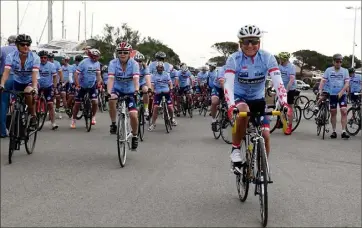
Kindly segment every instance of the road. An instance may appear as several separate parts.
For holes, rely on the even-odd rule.
[[[231,147],[222,141],[213,139],[210,127],[210,120],[195,114],[194,119],[178,118],[179,125],[167,135],[160,119],[155,132],[146,132],[145,141],[140,144],[138,151],[129,154],[126,167],[120,168],[118,161],[115,136],[109,134],[109,119],[106,113],[98,115],[97,124],[89,134],[85,132],[83,121],[78,121],[78,129],[69,129],[69,119],[59,120],[60,128],[54,133],[47,125],[39,135],[35,152],[31,155],[27,155],[24,148],[15,152],[11,166],[7,162],[8,139],[1,139],[1,226],[20,226],[24,227],[51,226],[73,227],[78,226],[167,226],[260,227],[259,199],[250,193],[246,203],[241,203],[238,198],[235,183],[235,176],[230,171],[229,151]],[[315,226],[361,227],[361,133],[347,141],[340,138],[340,131],[337,139],[332,140],[328,136],[324,141],[316,135],[316,128],[313,121],[302,120],[301,125],[291,136],[285,136],[278,130],[272,134],[272,149],[270,161],[274,183],[269,187],[269,227]]]

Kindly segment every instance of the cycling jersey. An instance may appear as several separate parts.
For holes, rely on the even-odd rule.
[[[176,69],[172,69],[171,74],[170,72],[170,77],[173,85],[175,85],[175,83],[178,72]]]
[[[60,80],[59,72],[63,71],[62,70],[61,64],[58,62],[60,61],[54,60],[49,62],[52,62],[54,64],[57,74],[57,80],[58,84]]]
[[[184,72],[180,70],[177,75],[178,81],[179,79],[179,83],[180,85],[178,86],[183,87],[190,86],[190,81],[189,79],[191,75],[191,72],[189,70],[185,72]]]
[[[156,73],[157,72],[156,68],[157,64],[158,61],[154,61],[150,63],[148,67],[149,69],[150,74],[152,75]],[[170,63],[166,62],[164,62],[164,71],[167,71],[165,72],[170,73],[173,68],[173,67]]]
[[[218,74],[216,69],[212,71],[209,71],[208,78],[209,76],[208,83],[208,84],[210,88],[214,87],[214,81]]]
[[[102,74],[104,84],[107,85],[108,81],[108,72],[104,72],[103,75]]]
[[[202,71],[198,73],[197,76],[199,82],[205,84],[207,83],[208,76],[209,72],[205,71],[207,72],[202,72]]]
[[[220,88],[221,88],[220,80],[223,80],[224,78],[225,68],[226,66],[225,65],[219,69],[218,72],[217,76],[214,80],[213,83],[215,87]]]
[[[15,51],[9,54],[6,58],[5,63],[5,67],[6,69],[10,69],[12,74],[14,75],[14,81],[20,84],[28,84],[32,82],[32,72],[38,72],[40,67],[40,59],[38,55],[36,53],[29,51],[24,66],[24,68],[21,67],[20,54],[18,50],[15,50]]]
[[[18,50],[15,44],[9,44],[9,46],[7,46],[1,47],[0,54],[1,55],[0,60],[0,75],[2,75],[4,70],[5,65],[5,61],[8,54],[12,53],[13,51]]]
[[[247,101],[260,100],[265,98],[265,83],[267,75],[270,75],[275,89],[277,92],[278,97],[281,104],[287,104],[287,95],[281,78],[281,74],[275,57],[271,54],[260,49],[254,57],[248,57],[244,55],[242,51],[238,51],[229,56],[226,63],[224,91],[225,91],[225,98],[229,106],[231,105],[235,105],[234,95],[242,98]]]
[[[352,77],[350,77],[350,93],[357,93],[361,91],[361,76],[360,74],[356,74]]]
[[[97,77],[97,72],[100,72],[100,64],[97,60],[97,62],[94,62],[89,58],[82,60],[77,67],[76,73],[77,72],[78,73],[79,83],[82,88],[91,88],[95,85]]]
[[[344,86],[345,82],[348,82],[349,80],[349,75],[348,70],[342,67],[337,71],[336,71],[334,67],[330,67],[325,70],[323,78],[329,83],[329,91],[330,95],[336,95],[341,91]]]
[[[68,64],[66,65],[61,66],[61,67],[63,74],[63,78],[64,82],[65,82],[69,81],[69,77],[71,73],[72,75],[72,66]]]
[[[154,90],[156,94],[163,93],[168,93],[169,91],[169,82],[171,82],[171,79],[169,74],[164,71],[161,73],[156,72],[158,73],[153,74],[151,81],[151,82],[154,86]]]
[[[285,66],[281,65],[280,63],[279,68],[279,69],[281,73],[282,80],[285,87],[286,88],[290,81],[290,77],[293,75],[295,78],[296,74],[296,70],[295,67],[292,63],[288,62],[289,63]],[[290,88],[290,90],[295,90],[296,88],[297,83],[295,79],[294,77],[294,80],[294,81]]]
[[[56,74],[56,70],[54,64],[48,61],[48,62],[44,64],[40,64],[38,81],[40,88],[48,88],[52,86],[53,84],[53,76],[57,75]]]
[[[124,72],[121,65],[119,58],[110,61],[108,69],[108,72],[109,78],[114,78],[114,82],[113,89],[117,91],[118,92],[126,94],[134,93],[135,90],[133,82],[133,78],[139,78],[140,72],[139,68],[139,64],[133,59],[130,58],[127,62],[126,69]]]
[[[146,75],[150,75],[149,68],[147,67],[143,68],[143,66],[140,70],[139,83],[140,86],[142,86],[146,84],[146,80],[145,77]]]

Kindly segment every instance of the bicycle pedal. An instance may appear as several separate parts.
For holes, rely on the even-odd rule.
[[[273,181],[269,180],[268,182],[269,184],[273,183]]]

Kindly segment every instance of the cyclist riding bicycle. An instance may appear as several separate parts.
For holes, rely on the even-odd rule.
[[[221,101],[224,97],[224,93],[223,86],[224,81],[225,65],[219,69],[217,77],[215,78],[213,83],[214,87],[212,88],[211,97],[211,111],[212,121],[211,125],[212,127],[212,131],[216,132],[217,130],[217,126],[215,117],[216,117],[217,110],[217,106],[220,105],[220,99]]]
[[[359,96],[354,94],[355,93],[359,93],[361,92],[362,84],[361,74],[356,74],[354,68],[351,68],[347,71],[349,71],[350,81],[349,88],[350,98],[352,103],[359,101]]]
[[[149,96],[148,92],[152,91],[151,90],[151,76],[148,68],[145,62],[145,58],[143,54],[139,52],[136,52],[138,53],[134,56],[134,60],[138,62],[140,70],[139,85],[143,93],[143,100],[145,111],[144,110],[144,114],[147,118],[149,115],[149,111],[148,107],[149,103]]]

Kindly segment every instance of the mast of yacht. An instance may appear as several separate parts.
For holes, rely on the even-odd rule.
[[[62,0],[62,39],[65,39],[65,32],[64,17],[64,0]]]
[[[53,20],[52,15],[53,17],[52,12],[52,0],[48,0],[48,43],[53,40]]]

